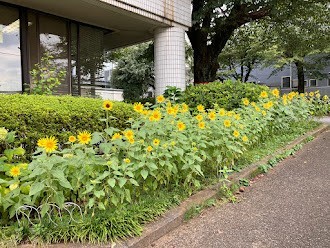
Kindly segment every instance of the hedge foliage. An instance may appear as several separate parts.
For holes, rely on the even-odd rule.
[[[16,145],[22,144],[26,150],[27,154],[31,154],[35,148],[38,139],[47,136],[56,136],[60,142],[66,142],[69,135],[76,135],[78,131],[102,131],[105,127],[105,123],[99,120],[106,117],[102,108],[102,100],[89,98],[66,96],[51,96],[23,95],[19,94],[11,95],[0,94],[0,126],[12,131],[16,131],[17,138]],[[126,129],[128,119],[137,115],[133,110],[133,105],[115,101],[112,116],[116,118],[110,121],[110,125],[115,128]]]
[[[260,94],[263,90],[269,92],[269,88],[266,86],[257,85],[252,83],[244,83],[236,81],[227,80],[223,82],[214,82],[206,84],[193,86],[189,86],[183,94],[182,100],[192,108],[196,107],[200,104],[204,105],[206,109],[213,109],[216,103],[220,107],[228,110],[232,110],[241,106],[242,106],[242,99],[245,98],[257,102]]]

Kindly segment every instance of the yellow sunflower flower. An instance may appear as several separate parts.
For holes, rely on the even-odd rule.
[[[165,97],[162,95],[160,95],[156,97],[157,104],[158,103],[163,103],[165,101]]]
[[[9,171],[10,176],[15,177],[19,176],[21,173],[20,167],[16,166],[13,166]]]
[[[177,124],[177,127],[179,131],[182,131],[186,129],[186,127],[185,123],[184,123],[181,121],[180,120]]]
[[[256,105],[256,103],[255,102],[251,102],[251,106],[255,107]]]
[[[157,146],[160,144],[160,140],[158,139],[154,139],[153,142],[154,145]]]
[[[56,150],[57,148],[57,139],[54,137],[53,136],[44,138],[38,140],[38,146],[45,149],[47,153],[50,153]]]
[[[126,163],[130,163],[132,161],[128,158],[125,158],[123,161]]]
[[[132,138],[128,139],[128,140],[130,144],[134,144],[135,143],[135,139],[133,138]]]
[[[219,115],[221,116],[225,116],[226,114],[226,110],[222,108],[219,110]]]
[[[74,143],[76,141],[76,137],[74,136],[69,136],[68,141],[72,143]]]
[[[151,152],[153,149],[153,147],[151,146],[149,146],[145,149],[149,152]]]
[[[240,120],[241,118],[239,114],[235,114],[234,117],[236,120]]]
[[[168,107],[166,110],[168,115],[176,115],[176,110],[172,107]]]
[[[195,117],[198,121],[202,121],[203,120],[203,116],[200,114],[199,114],[196,116]]]
[[[310,92],[309,95],[310,97],[314,97],[314,92]]]
[[[214,120],[216,119],[216,113],[213,111],[212,111],[208,114],[208,118],[213,121]]]
[[[327,101],[329,99],[328,95],[324,95],[322,99],[325,101]]]
[[[205,110],[204,106],[200,104],[197,106],[197,110],[200,112],[204,112]]]
[[[102,106],[104,110],[108,111],[112,110],[113,106],[113,102],[109,101],[110,100],[106,100],[104,101]]]
[[[248,106],[250,102],[249,99],[245,98],[243,98],[242,101],[245,106]]]
[[[133,130],[125,130],[123,133],[126,139],[129,139],[127,140],[134,138],[134,134]]]
[[[0,130],[0,141],[5,140],[7,136],[8,132],[4,127],[1,127]]]
[[[134,103],[133,109],[138,113],[143,113],[144,109],[144,107],[140,102],[138,103]]]
[[[227,119],[225,120],[224,121],[224,126],[226,127],[230,127],[231,125],[231,121]]]
[[[150,121],[158,121],[160,120],[162,116],[160,111],[158,110],[154,110],[156,111],[152,111],[151,116],[149,118]]]
[[[237,138],[237,137],[241,136],[240,135],[239,131],[235,130],[234,129],[233,136]]]
[[[278,98],[280,94],[280,91],[277,89],[273,89],[275,90],[271,90],[273,91],[271,92],[273,96],[276,96],[274,97]]]
[[[183,103],[181,106],[181,113],[185,113],[189,111],[189,106],[187,104]]]
[[[91,140],[91,133],[87,131],[82,131],[84,132],[80,132],[78,135],[78,139],[80,144],[88,144]]]
[[[119,133],[114,133],[112,137],[112,141],[113,140],[121,139],[122,137],[123,136]]]
[[[267,112],[266,114],[266,111],[263,110],[262,113],[263,116],[266,116]]]
[[[205,129],[205,122],[199,122],[198,125],[199,128],[201,129]]]
[[[248,142],[249,140],[247,136],[245,134],[242,138],[243,143],[244,142]]]
[[[267,98],[268,97],[268,93],[266,91],[262,91],[260,94],[260,97],[263,98]]]

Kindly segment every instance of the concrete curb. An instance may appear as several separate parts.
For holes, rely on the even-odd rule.
[[[222,183],[218,183],[193,195],[182,203],[177,207],[168,211],[161,217],[156,220],[156,221],[146,225],[142,235],[139,237],[135,237],[122,242],[115,245],[115,248],[144,248],[176,228],[184,223],[184,216],[187,210],[193,206],[199,205],[210,199],[215,198]],[[286,151],[291,149],[297,145],[305,142],[311,136],[315,137],[321,133],[327,130],[330,126],[323,123],[321,126],[301,136],[284,147],[280,148],[274,153],[252,164],[241,171],[230,176],[229,179],[232,183],[236,183],[242,178],[248,178],[260,165],[265,164],[272,158]]]

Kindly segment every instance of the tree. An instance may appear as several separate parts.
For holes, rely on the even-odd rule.
[[[143,97],[150,87],[154,89],[154,77],[153,54],[153,43],[144,43],[137,45],[118,50],[112,54],[112,58],[116,65],[114,70],[112,79],[112,83],[115,87],[120,88],[124,90],[124,100],[135,100]]]
[[[264,29],[259,23],[253,22],[245,25],[237,29],[228,41],[219,56],[219,70],[216,76],[222,79],[231,79],[233,78],[242,82],[247,82],[250,78],[252,70],[258,66],[262,66],[264,62],[274,57],[275,52],[275,47],[270,43],[264,41]]]
[[[265,36],[268,36],[268,42],[274,44],[277,48],[277,67],[281,68],[290,63],[294,63],[297,69],[298,85],[298,92],[304,92],[305,71],[307,70],[311,76],[320,77],[326,76],[320,72],[329,61],[330,47],[329,39],[330,35],[329,7],[321,4],[315,4],[313,9],[307,18],[298,17],[292,20],[287,20],[280,23],[276,23],[271,21],[264,23]]]
[[[263,1],[257,0],[192,0],[193,9],[192,14],[193,21],[192,26],[187,32],[194,51],[194,78],[195,82],[208,82],[216,80],[216,74],[219,68],[218,57],[229,39],[235,30],[243,25],[252,21],[270,17],[278,23],[289,18],[295,18],[299,16],[305,17],[309,15],[310,10],[313,9],[315,4],[320,3],[325,5],[329,2],[325,0],[312,0],[308,1],[302,0],[291,1],[283,0],[267,0]]]

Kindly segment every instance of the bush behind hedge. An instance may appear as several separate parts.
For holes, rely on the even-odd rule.
[[[10,95],[0,94],[0,127],[4,127],[12,131],[16,131],[17,138],[16,141],[16,146],[23,145],[27,152],[27,154],[31,154],[36,146],[36,143],[39,138],[47,136],[55,136],[61,142],[66,142],[69,135],[75,135],[79,131],[87,130],[88,131],[102,131],[105,127],[105,123],[100,121],[104,117],[104,112],[101,107],[103,101],[100,99],[66,96],[54,96],[24,95],[18,94]],[[134,112],[132,104],[119,102],[115,102],[112,114],[115,118],[110,123],[111,126],[121,129],[125,129],[129,118],[138,115]]]
[[[223,82],[214,82],[206,84],[187,87],[183,94],[182,100],[192,108],[198,107],[196,105],[202,104],[207,109],[213,109],[215,104],[227,110],[232,110],[238,108],[242,105],[242,98],[247,98],[251,101],[257,102],[260,94],[263,90],[269,92],[269,88],[266,86],[257,85],[252,83],[244,83],[237,81],[227,80]]]

